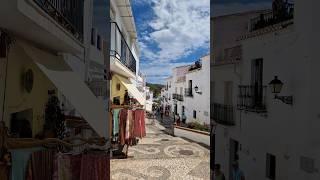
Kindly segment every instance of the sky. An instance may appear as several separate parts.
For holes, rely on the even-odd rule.
[[[269,8],[272,0],[210,0],[182,0],[131,0],[138,36],[138,43],[140,47],[140,71],[147,76],[147,82],[163,84],[166,77],[171,76],[172,68],[183,65],[190,64],[196,61],[201,57],[210,54],[210,15],[215,16],[256,9]],[[210,3],[212,7],[210,10]]]

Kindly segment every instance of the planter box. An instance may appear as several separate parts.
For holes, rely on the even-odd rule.
[[[210,133],[208,132],[196,130],[188,128],[178,126],[174,126],[174,135],[179,137],[183,137],[190,140],[210,146]]]

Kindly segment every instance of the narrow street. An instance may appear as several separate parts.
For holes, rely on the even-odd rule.
[[[172,122],[169,118],[165,118],[162,123],[157,120],[147,120],[147,136],[139,141],[138,145],[129,148],[128,159],[119,159],[111,160],[111,178],[114,180],[129,180],[133,179],[146,180],[153,179],[164,180],[168,179],[175,180],[194,180],[209,179],[210,175],[209,164],[209,150],[195,143],[190,142],[178,137],[173,137],[166,132],[173,132],[170,129]]]

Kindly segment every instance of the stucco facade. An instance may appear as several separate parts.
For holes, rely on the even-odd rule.
[[[319,98],[319,86],[315,82],[320,73],[316,69],[320,65],[316,54],[317,48],[311,45],[319,41],[319,35],[313,31],[319,27],[319,23],[310,20],[311,15],[319,14],[313,7],[320,2],[311,1],[305,2],[296,2],[294,6],[294,18],[288,21],[288,26],[276,25],[252,32],[246,32],[238,38],[242,47],[242,60],[237,64],[224,65],[220,67],[214,67],[212,71],[215,86],[213,99],[217,102],[223,101],[220,97],[224,95],[221,81],[232,81],[234,90],[232,95],[233,105],[238,107],[234,109],[234,125],[227,125],[216,121],[215,135],[216,135],[215,152],[216,163],[222,164],[222,168],[229,178],[230,170],[230,163],[235,159],[234,154],[238,155],[239,164],[247,179],[268,179],[268,169],[272,168],[275,173],[275,179],[284,180],[306,179],[315,180],[320,178],[318,171],[320,158],[317,132],[318,118],[317,102]],[[245,86],[252,84],[252,63],[258,59],[262,63],[261,76],[263,88],[263,101],[264,107],[263,111],[253,111],[253,109],[238,109],[241,104],[241,93],[238,85]],[[293,105],[287,104],[277,99],[268,86],[269,82],[274,79],[276,75],[284,84],[280,96],[293,96]],[[273,156],[275,166],[268,166],[268,157]]]

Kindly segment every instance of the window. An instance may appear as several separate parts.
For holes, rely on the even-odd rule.
[[[100,51],[101,49],[101,36],[99,34],[97,37],[97,47]]]
[[[188,88],[189,88],[190,93],[192,93],[192,80],[189,80]]]
[[[251,71],[252,69],[251,76],[251,84],[253,88],[253,105],[256,107],[262,106],[263,102],[263,59],[254,59],[256,60],[252,60],[252,66]]]
[[[196,119],[196,115],[197,113],[194,109],[193,111],[193,118]]]
[[[275,156],[271,154],[267,154],[266,157],[266,177],[272,180],[275,180],[276,174],[276,158]]]
[[[94,47],[95,46],[96,34],[95,30],[96,29],[92,28],[91,33],[91,43]]]

